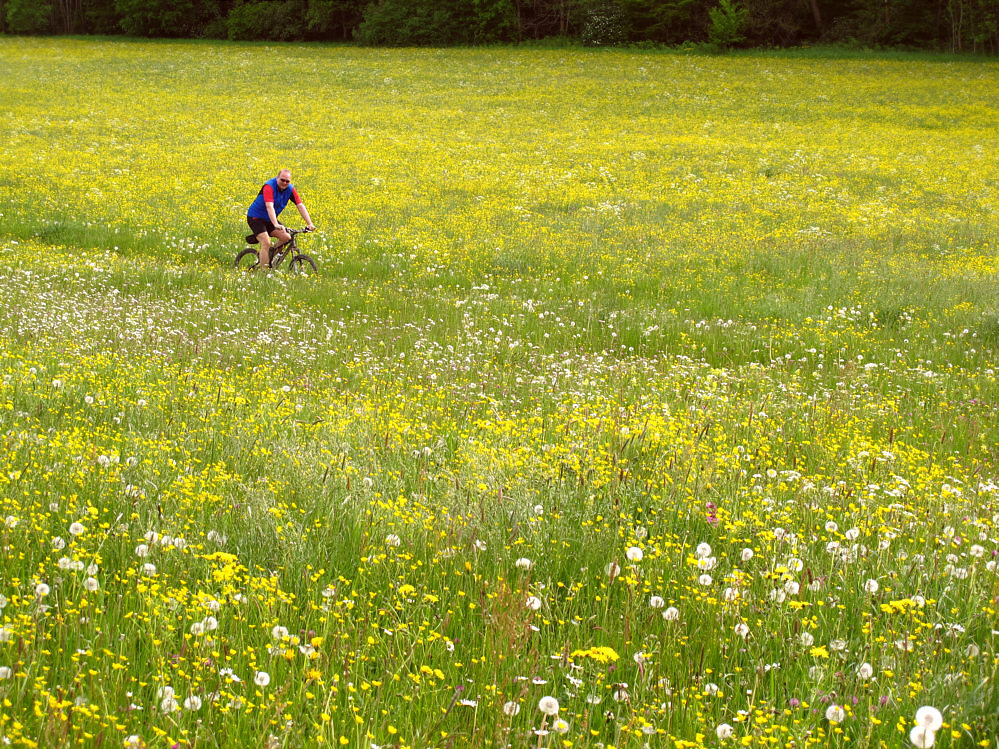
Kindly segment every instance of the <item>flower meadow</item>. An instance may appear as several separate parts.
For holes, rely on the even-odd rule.
[[[710,57],[673,52],[539,49],[384,50],[323,46],[0,38],[0,136],[7,165],[0,194],[0,742],[25,747],[498,747],[995,746],[999,728],[999,450],[997,184],[999,165],[999,64],[938,58],[797,52]],[[262,182],[287,165],[320,231],[300,241],[321,267],[318,277],[235,272],[246,208]]]

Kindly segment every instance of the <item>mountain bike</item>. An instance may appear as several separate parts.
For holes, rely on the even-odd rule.
[[[285,227],[291,236],[289,240],[283,243],[270,246],[270,264],[272,268],[278,268],[285,259],[290,256],[289,270],[294,273],[305,275],[312,275],[317,273],[317,266],[314,260],[309,256],[300,252],[297,246],[296,235],[313,231],[308,229],[296,229],[289,227]],[[234,262],[235,268],[242,270],[252,270],[259,267],[259,256],[258,249],[253,247],[247,247],[238,254]],[[255,235],[246,235],[246,242],[251,245],[260,243]]]

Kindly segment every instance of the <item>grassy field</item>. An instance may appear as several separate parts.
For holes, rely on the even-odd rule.
[[[999,733],[999,284],[999,63],[818,53],[703,56],[661,52],[503,49],[429,50],[0,38],[3,169],[0,194],[0,740],[15,746],[394,747],[996,746]],[[322,271],[317,278],[235,272],[247,207],[263,181],[287,165],[321,233],[301,240]]]

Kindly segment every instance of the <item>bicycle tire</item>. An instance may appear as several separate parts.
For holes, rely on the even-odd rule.
[[[290,260],[289,268],[291,272],[300,275],[314,275],[318,273],[316,262],[309,256],[304,254],[297,254]]]
[[[234,262],[234,267],[241,270],[251,270],[259,266],[259,255],[257,249],[248,247],[238,254]]]

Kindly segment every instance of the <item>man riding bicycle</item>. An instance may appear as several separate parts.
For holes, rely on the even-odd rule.
[[[260,244],[258,256],[261,268],[270,268],[270,260],[271,236],[283,243],[290,240],[291,236],[277,218],[289,202],[293,200],[309,231],[315,230],[305,206],[291,182],[291,173],[289,169],[281,169],[278,176],[265,182],[248,210],[247,222]]]

